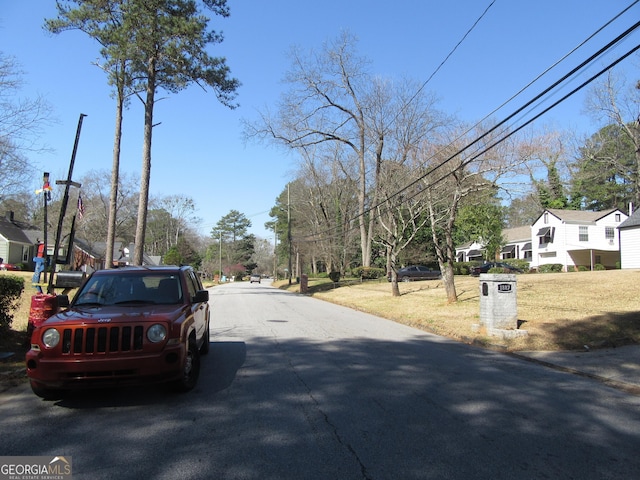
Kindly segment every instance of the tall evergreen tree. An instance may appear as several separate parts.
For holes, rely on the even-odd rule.
[[[635,145],[627,132],[638,128],[631,125],[628,130],[612,124],[604,127],[587,140],[584,146],[580,148],[580,156],[577,161],[576,170],[573,177],[571,198],[573,202],[580,204],[582,208],[596,211],[614,208],[626,209],[630,202],[638,202],[640,193],[636,189],[640,180],[636,156]]]
[[[222,42],[223,36],[208,28],[209,18],[200,13],[200,6],[204,5],[208,10],[223,17],[230,16],[225,0],[121,0],[59,0],[58,5],[61,25],[70,28],[80,28],[103,45],[103,54],[113,69],[121,68],[119,79],[126,82],[126,86],[136,92],[144,92],[141,96],[144,106],[144,123],[141,183],[134,257],[134,264],[141,264],[144,250],[151,167],[151,149],[155,95],[159,88],[175,93],[194,83],[214,89],[220,102],[231,108],[237,106],[233,102],[239,82],[229,76],[230,71],[224,58],[210,56],[206,50],[210,45]]]

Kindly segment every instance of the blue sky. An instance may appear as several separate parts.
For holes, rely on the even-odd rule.
[[[346,29],[358,38],[357,51],[372,61],[371,72],[388,77],[404,76],[425,82],[489,5],[492,0],[400,0],[393,2],[374,0],[324,0],[320,3],[300,0],[228,0],[232,16],[212,19],[211,27],[224,33],[225,41],[211,50],[212,54],[226,57],[233,76],[242,82],[237,99],[241,107],[232,111],[219,104],[214,95],[193,87],[178,94],[160,94],[166,98],[157,104],[152,156],[151,194],[187,194],[195,200],[200,232],[207,235],[219,219],[233,209],[243,212],[252,222],[252,234],[272,239],[273,234],[264,228],[271,207],[295,170],[295,156],[271,146],[242,143],[241,119],[255,119],[257,109],[274,108],[284,86],[281,81],[290,64],[285,53],[294,45],[314,50]],[[629,0],[496,0],[483,18],[425,88],[438,96],[440,109],[469,123],[483,118],[633,2]],[[31,157],[32,162],[55,179],[66,178],[80,112],[85,114],[75,166],[74,180],[90,170],[110,170],[114,124],[114,105],[104,74],[91,63],[99,57],[97,44],[77,31],[53,36],[42,30],[43,19],[55,16],[55,2],[38,0],[3,1],[0,11],[0,51],[17,59],[24,72],[23,96],[45,95],[54,109],[57,122],[46,129],[41,141],[53,148],[55,152]],[[634,23],[640,16],[640,3],[517,100],[493,116],[499,120],[504,117]],[[142,108],[136,100],[125,114],[121,168],[126,172],[139,175],[142,156]],[[539,119],[538,123],[591,133],[598,128],[584,113],[583,92]],[[612,59],[640,43],[640,33],[636,32],[606,58]],[[620,65],[638,79],[638,55]],[[600,61],[588,71],[592,72],[603,67]],[[577,81],[565,88],[563,94],[577,85]]]

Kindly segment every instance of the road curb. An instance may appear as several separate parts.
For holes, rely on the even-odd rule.
[[[519,354],[516,352],[507,352],[507,354],[519,359],[527,361],[560,371],[592,379],[611,387],[640,397],[640,385],[621,381],[595,374],[586,372],[570,367],[560,365],[524,355]]]

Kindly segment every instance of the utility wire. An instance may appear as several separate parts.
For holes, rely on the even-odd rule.
[[[495,0],[492,0],[490,4],[487,6],[483,12],[476,20],[454,47],[447,55],[438,66],[425,81],[407,103],[411,103],[417,96],[426,86],[438,72],[446,63],[455,52],[466,39],[491,8],[495,2]],[[395,117],[392,122],[393,124],[400,114],[402,109]]]
[[[600,33],[637,4],[640,0],[634,0],[633,2],[595,31],[584,40],[547,68],[526,85],[499,106],[486,115],[472,126],[452,140],[451,143],[463,138],[489,118],[500,110],[514,100],[539,80]],[[462,153],[485,137],[532,105],[569,77],[590,63],[605,50],[611,47],[607,46],[602,49],[566,75],[533,99],[517,110],[487,132],[458,153]],[[413,100],[426,84],[435,74],[440,67],[429,77],[429,78],[410,100]],[[493,2],[476,22],[476,25],[491,6]],[[411,182],[405,189],[410,188],[416,182]],[[621,35],[625,36],[631,32],[627,31]],[[446,146],[438,151],[446,150]],[[637,28],[637,24],[632,29]],[[393,121],[397,119],[398,114]]]
[[[470,127],[453,139],[451,143],[461,139],[514,100],[539,80],[591,40],[597,35],[637,4],[640,0],[634,0],[634,1],[572,49],[539,74],[531,81],[517,92]],[[398,118],[407,105],[413,101],[439,71],[487,13],[496,1],[493,0],[486,8],[457,44],[414,94],[400,111],[396,114],[391,122],[391,125],[396,122]]]
[[[640,26],[640,20],[617,37],[559,79],[505,118],[466,146],[459,150],[433,169],[438,169],[479,142],[527,108],[536,102],[572,76],[630,34]],[[428,173],[415,180],[391,196],[390,198],[397,196],[423,179]],[[516,131],[520,130],[523,127],[519,127]],[[529,120],[525,125],[531,123]],[[552,105],[557,106],[558,102]],[[619,62],[614,62],[612,66]],[[546,113],[549,109],[544,110]],[[539,116],[533,117],[538,119]],[[563,99],[569,98],[565,96]],[[628,54],[623,57],[626,58]]]
[[[482,135],[418,178],[377,204],[365,209],[365,215],[382,206],[390,199],[396,197],[423,180],[483,139],[488,135],[543,97],[552,90],[600,56],[635,30],[640,26],[640,21],[636,23],[580,64],[526,103]],[[603,69],[563,97],[513,131],[463,162],[455,171],[464,167],[479,157],[547,112],[580,90],[639,49],[640,45],[638,45]],[[451,174],[450,171],[431,185],[438,183]],[[363,214],[358,214],[350,219],[347,224],[353,222]],[[337,226],[326,231],[336,230]],[[305,236],[298,239],[305,239],[311,236]],[[316,237],[321,231],[312,236]],[[640,1],[636,0],[632,5]]]
[[[505,140],[533,122],[564,101],[594,81],[609,70],[628,57],[640,49],[640,45],[637,45],[623,55],[602,69],[587,80],[552,104],[518,127],[514,130],[509,132],[503,137],[495,141],[462,163],[455,169],[451,172],[449,172],[424,188],[429,188],[439,183],[449,176],[454,172],[464,168],[482,155],[494,148]],[[414,184],[422,180],[442,165],[438,165],[428,172],[420,177]],[[455,154],[446,160],[443,164],[453,159],[458,154]],[[385,202],[380,202],[377,207],[382,206]],[[408,197],[410,200],[418,194]]]

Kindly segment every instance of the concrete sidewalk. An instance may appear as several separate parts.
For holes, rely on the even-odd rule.
[[[535,351],[512,352],[514,356],[545,365],[549,367],[595,379],[616,388],[635,394],[640,395],[640,345],[629,345],[616,348],[594,349],[587,351],[551,351],[547,352]]]

